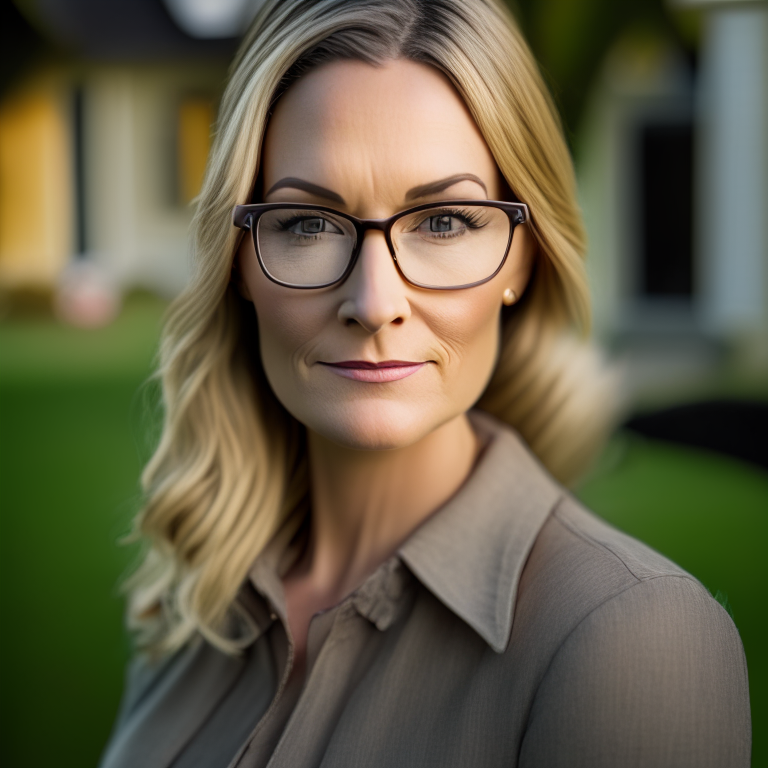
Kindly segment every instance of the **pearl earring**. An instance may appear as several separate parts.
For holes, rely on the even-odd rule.
[[[517,300],[517,295],[512,289],[508,288],[503,292],[502,298],[503,304],[507,306],[514,304]]]

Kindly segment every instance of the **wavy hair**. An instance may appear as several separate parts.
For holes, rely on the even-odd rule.
[[[447,75],[464,99],[512,192],[530,208],[537,251],[532,278],[519,303],[502,310],[501,350],[495,372],[478,406],[516,428],[552,474],[564,482],[574,479],[597,450],[611,425],[611,384],[586,336],[590,326],[590,305],[584,265],[585,239],[576,199],[573,168],[554,106],[531,54],[510,14],[499,0],[268,0],[256,17],[235,58],[220,109],[216,132],[192,228],[193,272],[189,286],[170,307],[161,341],[158,376],[162,383],[164,419],[159,445],[141,477],[147,502],[137,518],[134,535],[148,545],[141,565],[129,580],[129,621],[143,646],[161,654],[179,648],[197,632],[226,652],[237,652],[238,642],[229,629],[238,591],[255,557],[292,513],[307,508],[308,478],[304,431],[272,394],[261,367],[255,312],[232,285],[231,272],[239,234],[230,221],[234,205],[251,200],[270,108],[291,83],[313,67],[338,59],[359,59],[375,65],[398,57],[432,65]]]

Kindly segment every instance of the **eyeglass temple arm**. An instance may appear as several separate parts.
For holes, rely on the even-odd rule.
[[[527,205],[523,203],[515,202],[514,205],[519,207],[518,209],[522,214],[522,218],[516,221],[515,225],[526,223],[530,221],[530,217],[529,210]]]
[[[234,226],[247,231],[251,229],[252,214],[248,210],[246,205],[236,205],[233,211],[232,221]]]

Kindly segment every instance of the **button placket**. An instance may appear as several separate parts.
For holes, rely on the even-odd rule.
[[[294,654],[294,648],[289,635],[280,622],[279,627],[285,637],[285,641],[287,645],[287,657],[283,672],[275,696],[264,714],[257,724],[249,737],[230,763],[228,768],[235,768],[256,765],[259,755],[259,751],[256,743],[272,723],[281,708],[293,668]],[[251,755],[254,760],[248,760]]]
[[[336,724],[352,692],[376,654],[364,653],[369,643],[382,636],[371,623],[357,612],[350,597],[336,608],[330,631],[318,651],[316,659],[306,679],[300,696],[266,768],[299,768],[315,764],[317,757],[323,753],[334,732]],[[359,666],[362,659],[364,667]]]

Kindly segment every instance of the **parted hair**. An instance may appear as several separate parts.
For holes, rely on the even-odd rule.
[[[127,582],[129,621],[143,647],[156,653],[172,652],[198,633],[226,652],[237,652],[238,642],[231,629],[237,594],[253,561],[288,517],[308,509],[308,475],[304,428],[280,405],[268,385],[261,365],[255,311],[233,286],[232,269],[239,233],[232,225],[232,207],[252,199],[269,112],[281,94],[306,72],[331,60],[356,59],[375,65],[397,57],[434,66],[449,78],[465,101],[514,197],[530,206],[532,231],[537,245],[534,268],[525,293],[514,306],[502,308],[501,348],[494,374],[478,406],[515,428],[553,475],[565,483],[574,480],[598,449],[612,424],[613,383],[589,339],[590,303],[584,263],[585,237],[576,198],[573,167],[557,114],[534,60],[516,24],[500,0],[267,0],[248,30],[233,63],[215,127],[215,136],[192,227],[193,271],[189,285],[169,308],[161,341],[157,376],[162,385],[163,425],[159,443],[141,478],[146,500],[137,517],[133,536],[146,545],[141,563]]]

